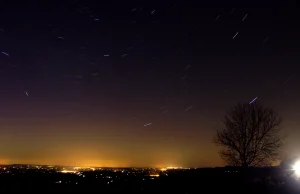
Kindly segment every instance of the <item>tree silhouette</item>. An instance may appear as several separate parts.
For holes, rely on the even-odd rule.
[[[222,147],[219,153],[222,159],[230,165],[247,167],[250,166],[256,166],[269,165],[275,160],[279,159],[279,151],[282,145],[282,138],[279,127],[281,120],[273,110],[256,103],[249,104],[236,104],[225,117],[223,121],[223,127],[217,131],[214,137],[214,143]]]

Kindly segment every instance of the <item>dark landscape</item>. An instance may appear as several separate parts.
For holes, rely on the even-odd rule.
[[[225,192],[236,193],[268,193],[281,194],[298,193],[300,188],[299,183],[291,171],[287,172],[279,167],[242,169],[233,167],[215,168],[187,169],[162,169],[140,168],[82,168],[51,166],[21,165],[10,165],[8,166],[2,166],[0,171],[1,193],[28,192],[53,193],[151,193],[165,193],[188,194],[207,192],[212,193],[221,193]]]

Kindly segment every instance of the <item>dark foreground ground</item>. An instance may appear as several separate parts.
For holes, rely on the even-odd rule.
[[[14,169],[4,173],[0,173],[0,193],[79,193],[171,193],[178,194],[209,193],[229,193],[258,194],[262,193],[266,194],[270,193],[279,194],[292,194],[300,193],[300,180],[296,180],[290,173],[284,172],[278,168],[270,168],[245,170],[230,168],[217,168],[212,169],[173,170],[151,173],[142,170],[102,171],[88,171],[70,174],[68,173],[60,173],[56,171],[42,170],[26,170],[28,171]]]

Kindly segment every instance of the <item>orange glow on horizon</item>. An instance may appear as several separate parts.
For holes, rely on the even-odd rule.
[[[162,138],[156,138],[169,135],[158,131],[149,132],[143,131],[137,131],[133,129],[125,129],[121,131],[116,130],[125,126],[114,123],[99,123],[95,121],[84,120],[80,120],[68,123],[59,119],[55,122],[51,122],[47,119],[36,122],[32,120],[21,120],[3,120],[5,126],[9,126],[4,134],[0,135],[0,147],[5,148],[0,151],[0,164],[23,164],[52,165],[90,167],[148,167],[161,169],[170,166],[211,166],[212,162],[221,164],[221,160],[217,154],[217,150],[207,149],[203,150],[201,155],[198,154],[200,149],[206,147],[207,143],[201,141],[198,136],[191,132],[184,135],[185,139],[189,139],[189,142],[170,142],[166,145]],[[182,132],[177,132],[172,135],[179,141],[182,136]],[[26,132],[13,133],[20,129]],[[99,132],[100,125],[103,130]],[[172,127],[165,126],[167,129]],[[209,157],[203,157],[209,154]],[[43,128],[42,131],[37,129]]]

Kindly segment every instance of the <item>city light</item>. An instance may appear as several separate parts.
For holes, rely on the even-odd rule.
[[[150,177],[159,177],[161,175],[157,174],[154,174],[150,175]]]
[[[167,169],[182,169],[182,167],[167,167]]]
[[[164,171],[177,169],[185,169],[181,167],[177,167],[169,166],[171,167],[162,168],[159,170]]]
[[[63,170],[59,172],[63,173],[77,173],[77,171],[67,170]]]

